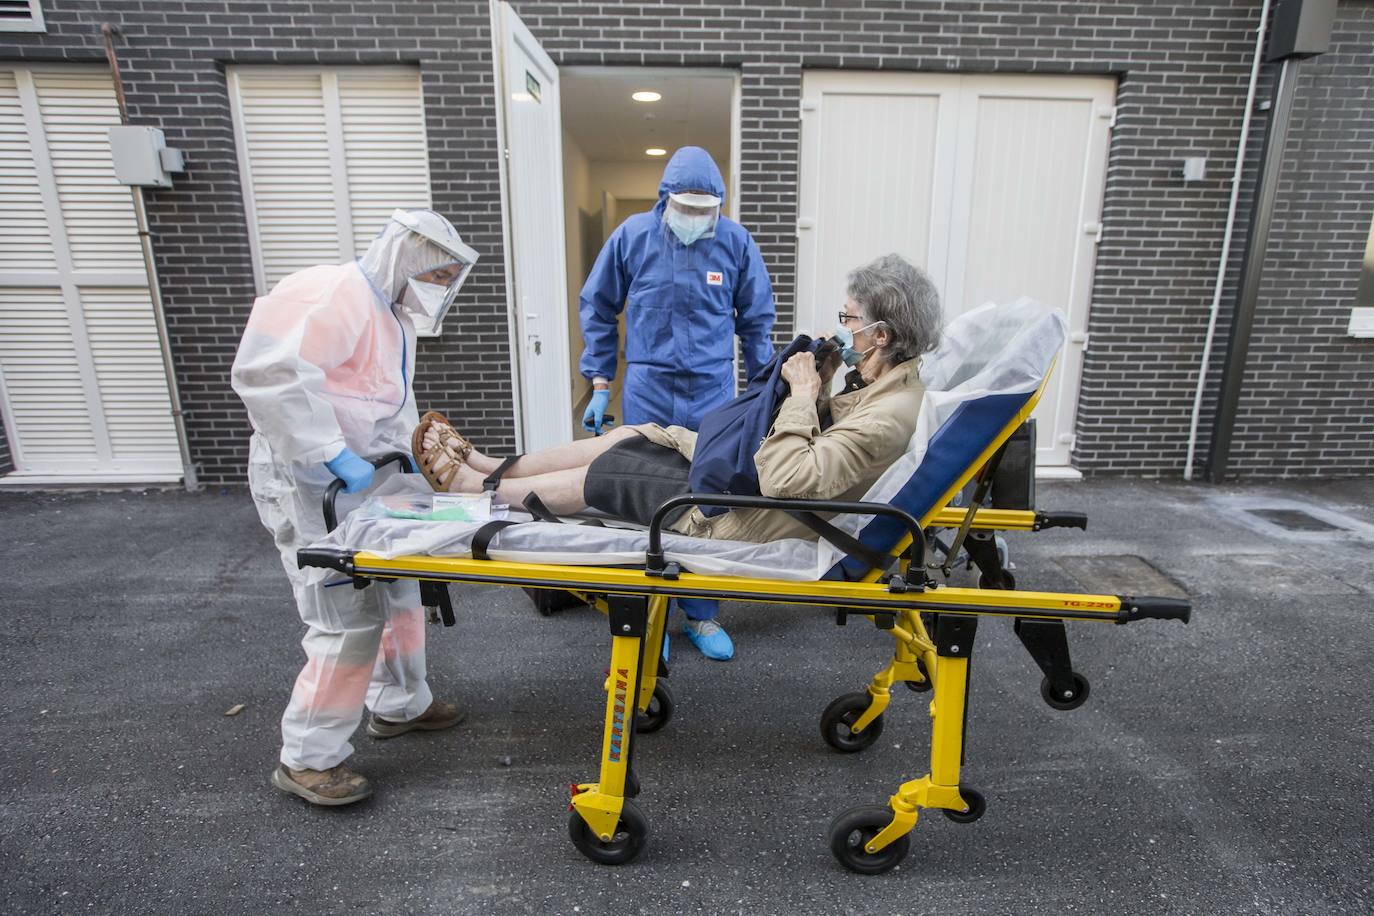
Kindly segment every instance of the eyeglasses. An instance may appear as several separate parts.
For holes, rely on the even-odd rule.
[[[843,325],[850,321],[855,321],[862,322],[865,320],[862,316],[849,314],[845,311],[842,310],[838,312],[838,320],[841,325]]]

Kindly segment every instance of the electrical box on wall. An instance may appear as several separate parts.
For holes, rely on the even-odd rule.
[[[172,188],[171,173],[184,171],[184,159],[180,150],[167,148],[162,130],[150,127],[122,125],[109,128],[110,144],[116,178],[121,184],[144,187]]]

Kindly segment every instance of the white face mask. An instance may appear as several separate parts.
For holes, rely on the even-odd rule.
[[[665,212],[664,220],[668,226],[685,246],[689,246],[712,229],[716,219],[716,214],[712,212],[700,214],[686,214],[670,205]]]

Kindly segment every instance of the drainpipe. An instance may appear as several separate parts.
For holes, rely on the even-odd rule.
[[[187,491],[201,490],[196,467],[192,460],[170,345],[163,302],[143,195],[142,187],[130,186],[139,236],[165,374],[171,412],[175,427],[183,470],[183,483]],[[129,124],[127,105],[114,46],[114,36],[119,34],[117,27],[107,21],[101,28],[122,124]]]
[[[1200,360],[1183,475],[1185,480],[1192,480],[1202,403],[1213,346],[1238,207],[1244,163],[1262,60],[1262,53],[1270,9],[1270,0],[1264,0],[1257,29],[1252,66],[1233,172],[1231,192],[1203,352]]]

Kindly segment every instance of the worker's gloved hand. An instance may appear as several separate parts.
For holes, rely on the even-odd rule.
[[[326,463],[326,467],[337,477],[345,482],[345,493],[354,493],[367,489],[373,481],[375,470],[372,464],[356,455],[346,446],[337,456]]]
[[[595,432],[597,435],[601,435],[604,426],[612,425],[614,421],[606,419],[606,411],[609,404],[610,396],[610,389],[594,389],[590,402],[583,416],[582,423],[584,430]]]

